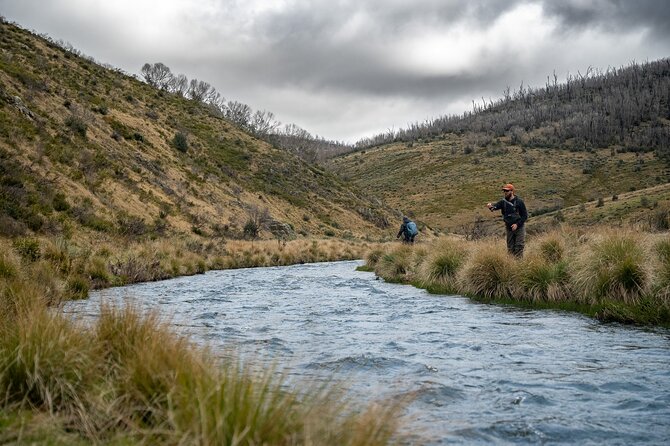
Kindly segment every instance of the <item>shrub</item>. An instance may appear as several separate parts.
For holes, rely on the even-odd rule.
[[[30,238],[19,238],[15,239],[13,243],[15,251],[27,262],[34,262],[40,258],[41,256],[40,244],[39,240]]]
[[[390,250],[382,255],[375,269],[376,274],[386,280],[392,282],[402,282],[407,280],[408,276],[412,273],[411,269],[412,261],[412,250],[410,246],[402,246]]]
[[[86,137],[87,128],[87,124],[80,118],[73,116],[71,116],[66,119],[65,124],[68,127],[75,133],[79,135],[84,138]]]
[[[503,298],[511,298],[514,294],[515,285],[514,271],[516,271],[516,260],[506,252],[506,248],[500,244],[492,246],[488,243],[481,243],[476,248],[463,267],[459,276],[459,280],[464,290],[474,296],[486,299]]]
[[[260,229],[260,225],[253,219],[248,219],[243,228],[243,232],[245,237],[253,239],[257,238],[259,234]]]
[[[452,292],[457,292],[456,280],[457,274],[465,262],[467,252],[461,242],[453,240],[442,240],[425,259],[420,266],[419,271],[419,277],[424,286],[435,286],[444,287]]]
[[[172,143],[173,147],[174,147],[179,151],[183,153],[186,153],[188,149],[188,144],[187,137],[184,133],[178,132],[173,138]]]
[[[63,211],[67,211],[70,207],[69,203],[67,201],[65,194],[61,192],[57,192],[54,196],[52,203],[55,210],[60,212]]]
[[[628,304],[634,304],[645,291],[649,284],[649,274],[645,267],[645,257],[644,252],[639,242],[639,236],[633,235],[618,234],[614,235],[607,235],[601,239],[595,241],[579,259],[575,276],[575,280],[587,301],[596,301],[608,300],[621,301]]]

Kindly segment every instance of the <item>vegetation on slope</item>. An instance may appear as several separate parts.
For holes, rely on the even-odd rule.
[[[361,237],[380,234],[391,216],[388,210],[333,175],[245,133],[206,104],[154,88],[120,72],[105,68],[13,25],[0,22],[0,221],[1,235],[12,236],[29,233],[58,234],[110,234],[158,237],[173,233],[243,238],[247,222],[254,223],[261,237],[286,237],[317,235]]]
[[[479,230],[482,235],[497,233],[502,227],[498,213],[492,214],[483,205],[499,198],[501,185],[513,182],[530,211],[529,230],[541,230],[560,222],[590,224],[605,218],[615,225],[632,219],[636,222],[648,220],[648,214],[670,207],[665,185],[670,179],[670,168],[652,152],[622,152],[614,148],[578,152],[523,147],[511,144],[510,139],[500,138],[488,143],[473,141],[470,135],[446,135],[438,141],[411,144],[399,143],[378,147],[331,160],[331,167],[372,194],[377,194],[389,204],[442,231],[472,234]],[[552,214],[552,219],[538,219],[539,215],[564,210],[563,215]],[[606,217],[601,213],[615,209],[610,204],[613,197],[619,210]],[[595,208],[599,199],[605,200],[607,206]],[[566,212],[570,206],[576,206],[575,212]],[[647,198],[645,203],[639,202],[643,194]]]
[[[555,72],[552,80],[548,75],[545,87],[538,88],[524,87],[523,82],[515,92],[508,85],[501,99],[473,103],[473,111],[459,116],[444,116],[411,125],[406,129],[374,136],[359,142],[356,146],[363,148],[395,142],[411,142],[439,137],[447,133],[463,134],[468,132],[488,142],[507,135],[514,145],[583,151],[617,145],[625,151],[655,151],[660,158],[670,158],[670,131],[668,127],[670,116],[670,59],[666,59],[602,71],[590,67],[585,74],[569,75],[564,83],[559,83]]]

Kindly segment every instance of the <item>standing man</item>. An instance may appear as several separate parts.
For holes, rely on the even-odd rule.
[[[505,223],[507,239],[507,249],[509,253],[522,258],[525,242],[525,223],[528,218],[527,210],[523,200],[515,195],[515,189],[513,184],[505,184],[502,189],[505,198],[493,204],[489,202],[487,206],[490,211],[500,210]]]

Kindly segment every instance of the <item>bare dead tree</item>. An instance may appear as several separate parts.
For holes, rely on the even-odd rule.
[[[162,63],[158,62],[153,64],[145,63],[141,70],[141,72],[146,82],[150,85],[156,88],[167,91],[173,76],[170,69]]]

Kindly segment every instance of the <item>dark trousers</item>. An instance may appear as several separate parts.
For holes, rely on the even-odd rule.
[[[516,231],[512,231],[511,228],[506,226],[507,249],[509,253],[513,255],[522,258],[525,244],[525,225],[520,226],[522,227],[518,227]]]

